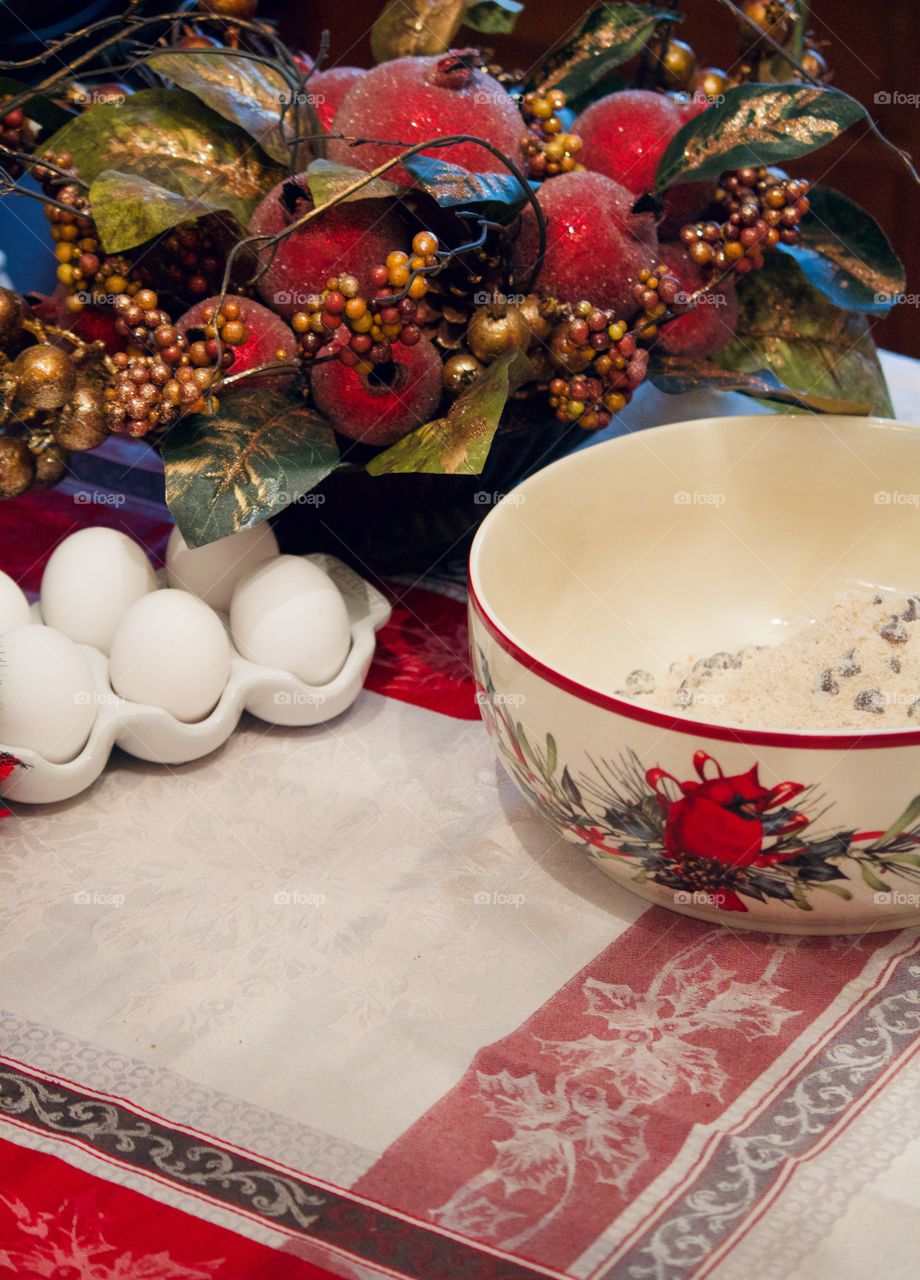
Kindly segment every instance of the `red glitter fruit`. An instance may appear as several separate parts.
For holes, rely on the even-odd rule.
[[[633,194],[601,173],[575,172],[552,177],[539,188],[536,196],[547,219],[547,250],[538,280],[540,292],[571,304],[587,298],[597,307],[613,309],[619,318],[627,319],[638,310],[632,291],[641,269],[652,267],[657,259],[657,237],[652,214],[632,214]],[[516,282],[523,285],[538,255],[538,233],[533,209],[525,209],[514,258]]]
[[[348,66],[342,66],[315,73],[305,85],[305,92],[310,95],[318,118],[323,128],[328,131],[332,129],[333,122],[343,100],[353,85],[367,74],[364,69]]]
[[[370,171],[417,142],[457,134],[470,134],[483,138],[514,160],[521,160],[520,140],[525,127],[513,100],[497,80],[467,63],[468,50],[435,57],[406,57],[388,61],[371,70],[348,91],[335,120],[335,131],[352,137],[393,141],[393,146],[369,145],[352,147],[342,141],[330,140],[328,151],[330,159]],[[501,161],[476,143],[466,142],[444,149],[424,153],[475,172],[508,171]],[[400,165],[384,175],[390,180],[407,183],[413,180]]]
[[[660,247],[660,257],[680,283],[681,291],[671,309],[681,314],[661,327],[656,346],[667,354],[700,357],[712,355],[730,342],[737,326],[739,307],[735,285],[730,279],[713,283],[693,309],[687,311],[682,297],[692,295],[705,284],[706,276],[701,268],[693,262],[684,246],[678,243],[663,243]]]
[[[64,312],[60,322],[87,343],[98,341],[104,342],[106,352],[111,355],[124,350],[128,342],[114,330],[117,317],[112,308],[86,307],[75,315],[70,315]]]
[[[582,138],[583,148],[579,158],[589,170],[602,173],[618,182],[637,196],[654,190],[657,167],[672,138],[684,124],[706,107],[697,99],[682,102],[661,94],[643,90],[628,90],[609,95],[588,107],[571,127]],[[681,225],[694,219],[711,201],[715,186],[712,182],[678,184],[666,193],[661,230],[664,235],[675,234]]]
[[[239,305],[240,319],[249,332],[246,340],[238,346],[224,348],[234,353],[234,360],[227,370],[227,375],[234,375],[263,364],[279,362],[298,364],[298,342],[290,327],[272,311],[252,299],[232,295],[228,298]],[[175,322],[181,334],[187,334],[192,329],[202,329],[207,322],[203,313],[207,307],[217,307],[220,298],[216,296],[199,301]],[[297,375],[293,372],[288,374],[262,375],[244,381],[240,387],[270,387],[283,391]]]
[[[427,338],[422,337],[415,345],[394,344],[392,361],[375,367],[370,374],[364,375],[336,360],[316,365],[312,372],[311,385],[317,406],[339,433],[351,439],[375,446],[389,445],[435,416],[442,394],[442,369],[437,350]]]
[[[278,243],[270,267],[257,283],[261,297],[273,310],[288,318],[305,308],[309,296],[323,291],[329,278],[343,272],[355,275],[363,283],[372,266],[384,260],[391,251],[402,246],[408,236],[399,219],[385,201],[373,199],[342,204],[322,213]],[[255,210],[249,227],[252,234],[276,234],[313,207],[305,173],[292,180],[282,182],[272,189]]]

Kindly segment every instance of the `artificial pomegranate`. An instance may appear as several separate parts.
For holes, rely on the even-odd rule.
[[[660,245],[660,258],[680,283],[681,290],[671,308],[678,316],[662,326],[655,346],[668,354],[701,358],[710,356],[726,345],[733,336],[738,323],[739,307],[735,285],[729,280],[718,281],[707,290],[694,308],[688,309],[684,300],[704,286],[707,277],[682,244],[666,242]]]
[[[124,350],[128,341],[116,332],[115,325],[117,317],[111,308],[86,307],[74,316],[67,315],[62,322],[86,343],[100,341],[104,344],[107,354],[111,355]]]
[[[252,299],[233,296],[226,301],[235,305],[239,313],[238,318],[231,322],[244,325],[246,332],[245,340],[227,349],[232,351],[234,358],[226,373],[231,376],[264,364],[275,363],[296,364],[298,359],[297,339],[288,325],[276,314]],[[203,329],[209,318],[205,313],[213,313],[220,301],[217,296],[199,301],[176,321],[176,328],[185,336],[192,330]],[[284,391],[296,375],[292,373],[267,374],[247,379],[243,385],[247,387],[268,386]]]
[[[357,138],[391,140],[393,145],[352,146],[341,140],[329,141],[329,158],[370,171],[405,150],[407,145],[455,134],[471,134],[485,139],[512,159],[521,160],[522,119],[512,99],[498,81],[472,64],[472,51],[460,51],[437,57],[404,57],[380,64],[355,83],[344,98],[335,121],[335,133]],[[463,142],[449,148],[425,153],[475,172],[507,171],[501,160],[473,142]],[[385,175],[393,181],[412,182],[410,175],[399,165]]]
[[[374,265],[385,260],[390,252],[401,247],[406,238],[406,233],[397,215],[383,202],[373,199],[346,203],[329,209],[279,242],[269,267],[258,283],[259,294],[273,310],[288,318],[303,310],[310,296],[321,292],[329,278],[345,270],[363,282]],[[278,233],[313,207],[305,173],[276,185],[256,208],[250,224],[250,233],[258,235]],[[270,257],[270,251],[264,248],[265,257]]]
[[[333,122],[343,100],[353,85],[366,75],[366,70],[349,66],[339,66],[315,73],[306,84],[306,91],[311,95],[316,114],[323,128],[329,132],[332,128]]]
[[[656,262],[657,237],[652,214],[633,214],[634,195],[624,187],[600,173],[572,172],[545,181],[536,194],[547,221],[547,249],[538,280],[540,292],[574,304],[588,298],[598,307],[613,309],[621,319],[629,318],[638,308],[631,291],[638,280],[638,272]],[[528,207],[523,214],[521,232],[514,249],[515,282],[523,286],[539,253],[538,231],[534,211]]]
[[[369,445],[384,446],[391,444],[436,415],[442,392],[442,366],[437,350],[427,338],[423,337],[412,346],[393,345],[391,361],[375,366],[367,374],[335,360],[317,364],[312,371],[311,388],[318,408],[340,434]]]
[[[602,173],[618,182],[636,196],[654,191],[657,168],[671,139],[685,123],[706,108],[707,103],[697,98],[682,102],[664,95],[644,90],[628,90],[609,95],[588,107],[576,120],[572,130],[582,138],[583,145],[580,158],[589,170]],[[663,235],[675,234],[681,225],[694,219],[711,201],[716,185],[711,182],[674,185],[665,195],[661,230]]]

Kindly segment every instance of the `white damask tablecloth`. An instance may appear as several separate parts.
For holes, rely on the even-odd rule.
[[[654,909],[609,882],[532,814],[501,773],[474,706],[461,582],[394,583],[395,610],[365,692],[340,720],[312,730],[282,730],[248,719],[219,753],[184,767],[153,767],[118,754],[93,790],[65,804],[20,809],[0,827],[0,1266],[22,1276],[136,1278],[341,1276],[657,1278],[716,1276],[721,1280],[863,1280],[883,1262],[887,1280],[914,1280],[920,1245],[920,931],[835,940],[744,936]],[[81,512],[66,493],[1,513],[0,565],[34,587],[42,558],[74,520],[120,522],[157,552],[167,527],[155,506]],[[671,418],[751,411],[751,401],[699,393],[676,400],[646,389],[625,415],[631,430]],[[914,361],[884,358],[899,418],[920,423],[920,375]]]

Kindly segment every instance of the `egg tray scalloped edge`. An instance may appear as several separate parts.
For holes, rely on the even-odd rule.
[[[108,679],[108,657],[95,647],[79,645],[92,669],[98,712],[88,739],[80,754],[65,763],[51,763],[34,751],[11,744],[0,744],[26,767],[15,769],[0,786],[0,794],[11,800],[26,803],[48,803],[72,798],[93,784],[105,769],[114,745],[139,759],[162,764],[184,764],[203,757],[223,745],[235,730],[245,709],[264,722],[291,727],[315,726],[341,714],[357,699],[375,651],[376,633],[389,619],[392,607],[383,595],[340,560],[323,553],[303,556],[329,574],[344,598],[350,623],[351,644],[343,666],[333,680],[323,686],[311,687],[290,673],[248,662],[232,645],[230,677],[215,707],[206,718],[193,724],[180,721],[163,709],[131,702],[115,694]]]

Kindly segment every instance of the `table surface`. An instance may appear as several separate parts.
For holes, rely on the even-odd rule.
[[[277,729],[247,718],[222,750],[187,767],[150,766],[117,753],[94,788],[66,804],[21,808],[0,827],[0,1268],[25,1276],[147,1280],[394,1276],[422,1280],[536,1277],[768,1280],[862,1279],[884,1262],[887,1280],[914,1280],[920,1241],[920,1039],[920,931],[840,939],[761,936],[704,924],[649,906],[610,882],[533,814],[499,769],[476,708],[468,661],[462,577],[391,583],[394,606],[364,692],[346,715],[314,730]],[[128,529],[157,555],[169,526],[154,495],[122,505],[73,481],[64,490],[0,509],[0,565],[34,591],[50,548],[74,526],[104,522]],[[749,400],[698,393],[676,400],[647,389],[627,411],[628,430],[670,419],[752,411]],[[920,423],[920,366],[884,357],[899,418]]]

